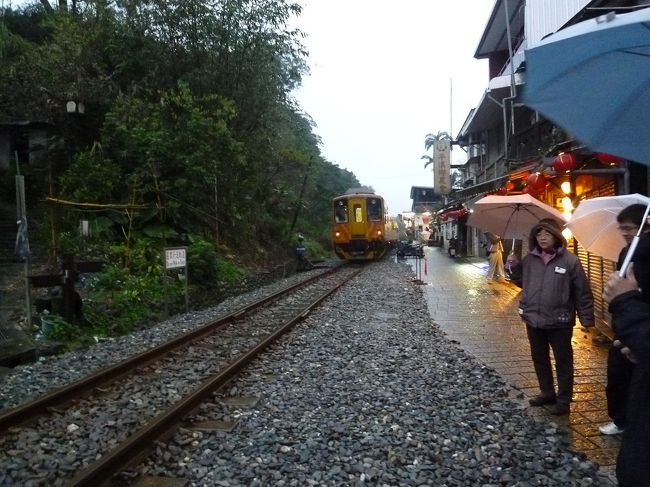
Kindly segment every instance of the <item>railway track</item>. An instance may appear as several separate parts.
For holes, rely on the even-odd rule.
[[[0,414],[0,429],[4,434],[0,448],[16,456],[29,445],[30,436],[60,452],[64,441],[83,435],[90,441],[82,447],[70,447],[69,462],[54,472],[46,471],[43,480],[58,481],[64,479],[66,485],[89,485],[105,482],[141,456],[159,438],[167,435],[177,427],[185,417],[233,378],[260,353],[299,322],[328,296],[362,271],[358,268],[342,267],[325,272],[268,296],[170,341],[47,394],[41,398]],[[35,468],[35,476],[40,475],[39,469]]]

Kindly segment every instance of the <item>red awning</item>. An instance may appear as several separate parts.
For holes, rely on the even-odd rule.
[[[465,208],[464,208],[460,208],[462,209],[453,210],[445,212],[437,216],[440,220],[445,221],[452,219],[459,218],[469,213],[468,212]]]

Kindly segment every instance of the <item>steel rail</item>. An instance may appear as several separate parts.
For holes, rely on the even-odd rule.
[[[59,406],[90,392],[99,387],[104,386],[159,358],[175,349],[180,348],[188,343],[204,337],[212,333],[217,329],[270,302],[279,299],[285,294],[339,270],[342,266],[337,266],[298,283],[291,285],[242,307],[208,323],[146,351],[133,356],[81,379],[54,390],[34,400],[18,406],[0,414],[0,432],[6,431],[8,428],[22,424],[37,417],[47,414],[49,409]]]
[[[87,486],[95,487],[111,481],[112,476],[126,468],[136,459],[140,459],[142,452],[150,448],[154,441],[170,433],[186,415],[195,409],[216,390],[226,384],[247,365],[274,342],[294,327],[297,323],[301,321],[325,299],[349,281],[358,275],[364,269],[359,269],[345,279],[328,290],[290,319],[277,330],[218,374],[208,379],[191,394],[167,410],[160,414],[145,426],[96,462],[80,472],[68,485],[76,487]]]

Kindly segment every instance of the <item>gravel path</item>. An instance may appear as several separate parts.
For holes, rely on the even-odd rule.
[[[228,394],[257,396],[261,400],[252,408],[233,408],[217,401],[202,408],[193,419],[236,420],[238,425],[229,433],[212,433],[181,430],[168,443],[158,445],[156,454],[137,470],[143,474],[187,478],[192,485],[209,486],[328,485],[445,486],[613,485],[605,473],[581,454],[570,452],[566,438],[553,424],[534,421],[498,375],[458,348],[429,318],[421,288],[412,283],[413,274],[407,265],[387,261],[371,266],[349,286],[326,302],[326,308],[312,314],[233,384]],[[61,380],[87,357],[124,353],[120,348],[141,348],[144,340],[155,340],[151,335],[125,338],[117,348],[114,343],[102,343],[75,357],[49,358],[46,365],[22,366],[0,385],[0,395],[8,403],[21,386],[46,380]],[[12,485],[9,455],[0,451],[0,485]],[[48,452],[53,466],[66,452]],[[194,315],[177,318],[185,326],[191,326]],[[48,485],[35,478],[32,485]],[[150,330],[167,330],[168,325]]]
[[[146,474],[176,476],[192,479],[193,485],[388,485],[483,485],[613,485],[585,456],[569,452],[565,437],[552,424],[536,422],[526,414],[521,403],[510,398],[511,391],[493,370],[487,369],[450,342],[429,318],[420,288],[413,284],[409,266],[383,261],[328,303],[328,308],[314,314],[236,383],[231,393],[261,397],[255,408],[226,411],[214,407],[197,416],[197,420],[238,418],[238,427],[231,433],[209,434],[184,431],[177,434],[175,440],[159,448],[157,457],[141,470]]]

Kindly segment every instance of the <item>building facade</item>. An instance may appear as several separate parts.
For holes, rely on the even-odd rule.
[[[477,106],[470,111],[454,142],[466,150],[469,159],[461,169],[465,187],[449,195],[450,203],[438,213],[439,221],[449,234],[456,234],[466,247],[460,251],[470,255],[481,255],[482,230],[467,226],[467,216],[475,201],[488,194],[517,194],[531,191],[530,182],[542,180],[545,184],[534,196],[565,213],[576,207],[580,200],[600,196],[633,193],[648,194],[648,169],[642,165],[592,151],[582,143],[523,104],[521,95],[526,83],[525,50],[535,47],[544,37],[570,25],[612,11],[623,13],[648,2],[617,0],[496,0],[475,54],[475,59],[488,59],[489,72],[486,81],[486,89]],[[570,238],[570,247],[580,258],[592,284],[598,312],[602,320],[607,321],[606,306],[601,297],[604,280],[614,268],[614,263],[585,251],[576,240]],[[527,242],[506,242],[506,252],[527,253]],[[569,162],[559,170],[558,157]]]

